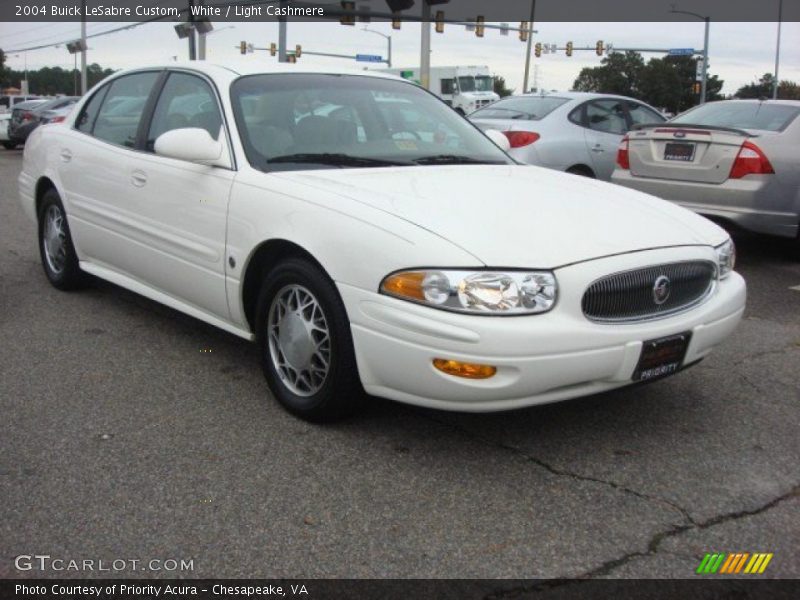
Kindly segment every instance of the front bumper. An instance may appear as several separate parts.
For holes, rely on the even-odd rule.
[[[359,373],[365,389],[370,394],[431,408],[480,412],[512,409],[593,394],[631,384],[643,341],[683,332],[693,332],[683,365],[698,361],[733,332],[744,311],[746,295],[745,281],[736,272],[720,282],[708,300],[688,311],[658,320],[625,324],[601,324],[588,321],[582,314],[580,300],[588,284],[599,276],[646,265],[702,258],[713,260],[713,250],[706,247],[684,247],[640,252],[581,263],[557,270],[560,297],[555,308],[547,314],[516,317],[497,317],[457,314],[420,306],[346,285],[338,284],[350,317]],[[435,357],[497,366],[497,374],[490,379],[472,380],[449,376],[433,368],[432,362]]]
[[[722,218],[737,224],[741,228],[760,233],[792,238],[797,237],[800,218],[798,210],[776,182],[767,180],[768,176],[750,176],[739,179],[730,179],[721,184],[712,184],[632,176],[630,171],[617,169],[610,178],[613,183],[663,198],[700,214]]]

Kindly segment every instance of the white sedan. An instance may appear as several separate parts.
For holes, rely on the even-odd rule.
[[[78,288],[91,273],[259,344],[264,373],[275,398],[292,413],[311,420],[329,420],[350,412],[368,394],[434,408],[473,411],[505,410],[591,394],[668,375],[701,360],[736,328],[745,307],[745,282],[734,270],[734,247],[727,233],[701,216],[642,193],[513,162],[498,145],[506,139],[496,132],[483,133],[419,86],[391,76],[365,72],[304,71],[283,65],[267,69],[175,64],[116,73],[89,92],[62,126],[37,128],[26,145],[19,183],[22,206],[37,225],[44,273],[61,290]]]

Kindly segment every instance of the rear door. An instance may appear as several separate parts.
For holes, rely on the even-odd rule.
[[[593,169],[598,179],[609,180],[615,167],[617,149],[623,137],[629,128],[626,111],[626,100],[614,98],[605,98],[590,101],[585,104],[583,117],[585,126],[584,135],[587,148],[591,157]]]
[[[727,180],[739,150],[747,137],[745,132],[740,132],[671,125],[667,125],[633,132],[629,136],[629,158],[631,175],[638,177],[668,179],[711,184],[721,184]]]

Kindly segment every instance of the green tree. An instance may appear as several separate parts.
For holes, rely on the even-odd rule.
[[[80,95],[80,71],[73,69],[64,69],[60,67],[44,67],[37,70],[29,70],[27,75],[30,93],[40,95],[53,95],[62,94],[71,95],[77,91]],[[87,83],[90,88],[97,83],[115,72],[111,69],[105,69],[95,62],[87,66]],[[25,72],[6,69],[4,77],[0,79],[3,86],[10,86],[21,87],[21,82],[25,77]]]
[[[682,56],[668,56],[661,58],[654,58],[649,61],[642,74],[641,81],[641,98],[648,103],[658,108],[662,108],[677,114],[699,103],[699,95],[695,93],[693,89],[696,79],[697,58]],[[721,90],[724,82],[715,75],[707,77],[707,87],[706,98],[710,101],[721,99]]]
[[[640,78],[645,66],[642,56],[636,52],[628,51],[624,53],[613,53],[605,57],[601,62],[601,66],[582,69],[573,85],[573,90],[580,91],[617,94],[636,98],[640,97]]]
[[[734,97],[743,99],[758,98],[772,98],[775,80],[773,74],[769,73],[765,73],[758,81],[740,87],[734,95]],[[800,88],[796,82],[785,80],[781,80],[778,85],[778,99],[800,99]]]
[[[506,83],[504,77],[500,76],[493,76],[493,86],[494,92],[498,94],[501,98],[513,94],[514,89],[510,89],[506,87]]]

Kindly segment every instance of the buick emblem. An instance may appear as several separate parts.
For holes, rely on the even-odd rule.
[[[660,275],[655,281],[652,290],[653,299],[656,305],[662,305],[670,297],[671,285],[669,278],[664,275]]]

